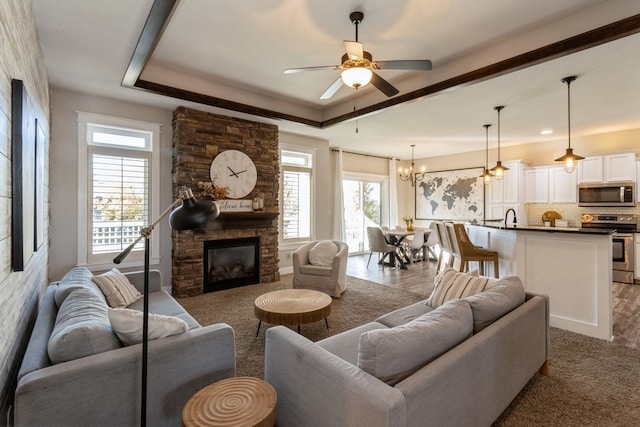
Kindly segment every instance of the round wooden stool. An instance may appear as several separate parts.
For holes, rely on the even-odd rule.
[[[235,377],[220,381],[205,387],[192,396],[183,409],[182,416],[183,426],[188,427],[196,426],[200,427],[207,426],[232,427],[248,426],[267,427],[274,427],[276,420],[276,407],[277,399],[275,390],[270,384],[258,378],[250,377]]]

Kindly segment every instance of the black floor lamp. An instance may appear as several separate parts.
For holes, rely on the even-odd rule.
[[[217,205],[211,201],[196,201],[190,188],[182,187],[178,198],[150,225],[141,229],[139,237],[113,260],[114,264],[119,264],[125,259],[140,240],[145,238],[144,253],[143,330],[142,343],[141,412],[141,426],[146,426],[147,380],[148,329],[149,301],[149,240],[155,226],[166,216],[170,213],[170,226],[175,230],[188,230],[200,227],[216,218],[219,214]]]

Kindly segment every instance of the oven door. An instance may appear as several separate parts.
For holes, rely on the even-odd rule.
[[[634,245],[633,234],[625,234],[617,233],[612,236],[612,249],[613,261],[614,281],[629,283],[633,283],[634,259],[633,249]]]

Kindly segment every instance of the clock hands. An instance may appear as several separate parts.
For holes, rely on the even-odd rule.
[[[233,171],[228,165],[227,167],[231,172],[232,173],[228,176],[236,176],[234,177],[239,178],[239,174],[246,172],[248,171],[246,169],[238,172]]]

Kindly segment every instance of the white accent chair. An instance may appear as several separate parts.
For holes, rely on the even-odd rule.
[[[313,241],[302,246],[292,253],[293,269],[294,274],[293,279],[293,288],[300,289],[309,289],[323,292],[333,297],[339,298],[346,288],[346,273],[348,254],[348,245],[340,241],[331,241],[337,246],[338,251],[328,263],[314,264],[310,259],[310,254],[317,243],[326,241]]]

